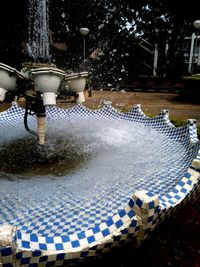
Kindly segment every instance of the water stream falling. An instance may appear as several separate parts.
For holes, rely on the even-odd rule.
[[[40,60],[44,61],[44,60],[48,61],[50,56],[49,53],[49,26],[48,3],[49,5],[48,0],[29,0],[28,17],[29,15],[28,30],[28,45],[27,43],[28,48],[29,56],[33,58],[34,61],[40,61]]]

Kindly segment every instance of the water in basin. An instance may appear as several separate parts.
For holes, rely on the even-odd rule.
[[[194,153],[194,147],[188,150],[186,145],[159,132],[154,129],[134,122],[92,116],[90,117],[81,117],[47,118],[47,144],[43,148],[37,145],[35,138],[27,134],[21,125],[16,125],[15,130],[7,136],[8,127],[1,131],[0,152],[0,189],[1,211],[3,215],[0,220],[0,224],[9,223],[17,225],[19,229],[29,232],[38,233],[51,236],[63,233],[72,233],[86,229],[108,219],[122,209],[135,190],[144,189],[150,190],[161,196],[165,193],[179,181],[191,163],[188,153]],[[35,127],[33,121],[31,127]]]

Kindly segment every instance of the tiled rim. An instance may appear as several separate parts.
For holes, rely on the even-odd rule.
[[[130,238],[134,237],[139,242],[145,238],[149,232],[153,230],[158,223],[163,220],[177,208],[187,199],[193,196],[195,192],[199,189],[199,179],[200,157],[199,153],[192,165],[185,174],[181,181],[167,194],[159,198],[150,192],[144,191],[135,192],[127,205],[116,215],[108,221],[86,231],[72,235],[51,237],[46,237],[23,233],[19,231],[13,226],[7,226],[5,225],[0,227],[0,263],[4,266],[50,266],[62,266],[65,261],[74,261],[86,258],[88,256],[93,256],[107,251],[112,247],[124,242]],[[61,116],[89,116],[93,115],[98,116],[112,117],[118,119],[132,120],[166,132],[167,135],[172,135],[175,127],[170,122],[167,110],[164,110],[158,115],[151,119],[142,112],[140,105],[135,105],[131,111],[123,113],[114,108],[110,104],[106,104],[100,109],[93,111],[81,105],[77,105],[67,110],[55,108],[51,108],[47,110],[47,115],[51,116],[57,114]],[[8,121],[12,121],[14,117],[19,116],[23,113],[23,109],[18,107],[16,103],[13,103],[11,108],[4,112],[0,113],[0,118]],[[188,120],[187,128],[188,136],[192,144],[198,142],[196,127],[196,120]],[[177,131],[181,130],[185,127],[180,127]]]

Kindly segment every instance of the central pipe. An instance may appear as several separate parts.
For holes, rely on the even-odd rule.
[[[37,117],[37,130],[38,138],[38,142],[40,145],[44,145],[45,143],[46,122],[45,114],[38,114]]]

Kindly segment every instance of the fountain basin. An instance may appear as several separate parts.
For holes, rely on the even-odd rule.
[[[81,105],[77,105],[72,108],[65,110],[53,107],[47,107],[47,124],[53,125],[57,121],[62,126],[56,133],[59,142],[65,147],[69,146],[70,152],[74,160],[78,157],[87,159],[79,167],[66,175],[62,173],[59,179],[44,175],[41,180],[37,175],[27,180],[26,175],[11,175],[1,171],[0,190],[3,190],[1,194],[1,210],[0,232],[7,230],[7,237],[0,239],[1,248],[1,259],[3,263],[14,260],[18,265],[25,266],[33,264],[38,265],[42,262],[54,265],[62,265],[66,261],[78,260],[109,251],[111,247],[121,244],[133,238],[138,242],[146,238],[151,231],[163,220],[167,217],[187,199],[199,188],[199,143],[196,133],[196,120],[188,120],[188,126],[176,128],[170,123],[167,110],[162,111],[158,116],[151,118],[146,116],[138,105],[133,107],[131,111],[124,113],[120,112],[109,105],[94,111],[88,109]],[[3,142],[1,147],[14,142],[19,137],[28,138],[22,134],[20,125],[23,118],[23,109],[13,103],[11,109],[0,114],[0,131]],[[15,136],[3,136],[4,132],[15,125]],[[78,155],[72,153],[75,143],[79,151]],[[62,143],[61,131],[63,131],[66,142]],[[6,194],[6,188],[9,188],[10,196]],[[55,134],[46,132],[55,139]],[[31,118],[30,123],[34,122],[35,118]],[[29,202],[31,195],[34,199]],[[5,224],[11,226],[6,228]],[[108,159],[112,156],[112,160]],[[67,153],[68,149],[63,154]]]
[[[20,79],[25,79],[25,78],[20,72],[13,68],[5,64],[1,63],[0,64],[0,101],[4,101],[5,100],[5,96],[7,91],[12,91],[16,90],[17,86],[17,81]]]
[[[52,105],[56,105],[56,93],[58,90],[65,76],[65,72],[61,70],[56,68],[42,67],[43,68],[38,68],[30,70],[30,76],[34,83],[37,91],[41,92],[43,95],[43,102],[44,106]]]

